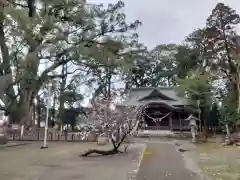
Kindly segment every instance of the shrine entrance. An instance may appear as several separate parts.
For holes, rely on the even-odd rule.
[[[159,102],[161,103],[151,103],[147,104],[142,114],[143,114],[143,124],[142,128],[148,130],[165,130],[178,131],[182,131],[189,130],[189,128],[188,121],[184,120],[189,116],[189,112],[184,112],[183,108],[181,107],[177,107],[171,106],[165,103]]]
[[[174,112],[172,108],[165,104],[161,103],[150,103],[152,104],[148,104],[143,113],[144,122],[146,126],[145,125],[145,129],[150,129],[167,130],[171,130],[172,128],[173,121],[172,116]]]

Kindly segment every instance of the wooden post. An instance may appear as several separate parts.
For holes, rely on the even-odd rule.
[[[14,129],[12,136],[13,136],[13,140],[15,140],[16,131]]]
[[[64,132],[65,140],[66,142],[68,139],[68,131],[66,131]]]
[[[169,128],[172,132],[172,125],[173,127],[172,120],[172,115],[171,113],[168,117],[169,121]]]
[[[180,124],[180,132],[182,133],[183,128],[182,127],[182,120],[179,114],[178,113],[178,117]]]
[[[41,130],[37,129],[37,141],[41,140],[40,139],[40,131]]]
[[[52,142],[53,138],[53,132],[51,130],[50,134],[51,132],[50,136],[51,135],[50,137]]]

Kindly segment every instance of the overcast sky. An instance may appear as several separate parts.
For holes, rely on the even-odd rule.
[[[203,27],[206,19],[209,15],[218,2],[222,2],[228,5],[234,9],[240,14],[240,0],[224,0],[220,1],[214,0],[124,0],[126,7],[125,9],[128,20],[135,20],[137,19],[143,22],[143,26],[139,28],[138,32],[139,32],[141,42],[142,42],[150,48],[163,43],[179,43],[190,33],[195,29]],[[102,3],[106,4],[109,3],[114,3],[118,0],[88,0],[91,2]]]

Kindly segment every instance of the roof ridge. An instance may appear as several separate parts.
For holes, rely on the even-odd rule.
[[[152,90],[157,89],[155,90],[164,89],[173,89],[177,87],[178,86],[159,86],[157,87],[143,87],[131,88],[131,90]]]
[[[176,86],[158,86],[160,87],[155,87],[157,88],[166,89],[170,89],[178,87]]]
[[[157,88],[154,87],[136,87],[138,88],[133,88],[130,90],[148,90],[146,89],[153,90]]]

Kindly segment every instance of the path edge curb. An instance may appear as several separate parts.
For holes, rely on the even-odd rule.
[[[127,180],[136,180],[138,172],[139,172],[142,161],[144,157],[144,153],[146,149],[147,145],[148,144],[143,143],[139,143],[142,147],[140,153],[139,152],[140,157],[139,155],[137,166],[136,169],[132,170],[131,173],[131,177],[128,177]]]

